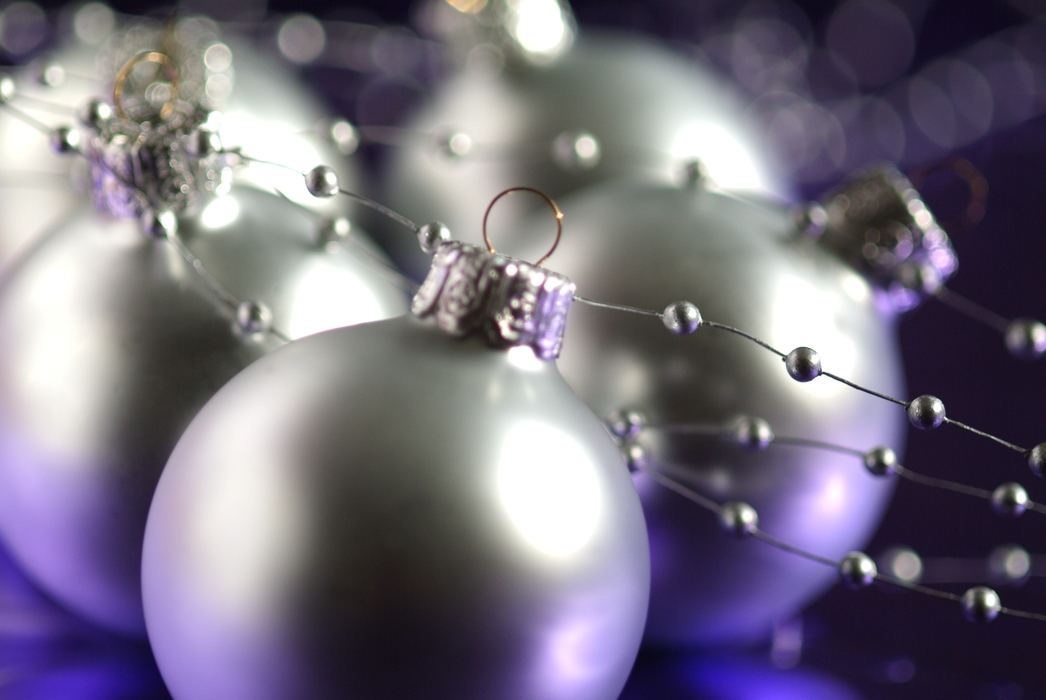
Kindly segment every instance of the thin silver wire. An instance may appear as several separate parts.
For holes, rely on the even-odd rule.
[[[1001,333],[1006,333],[1010,321],[1001,315],[963,296],[944,286],[940,286],[932,296],[945,305]]]

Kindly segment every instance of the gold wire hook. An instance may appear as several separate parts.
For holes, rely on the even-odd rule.
[[[128,116],[124,108],[122,99],[125,85],[134,67],[144,61],[155,63],[162,67],[171,86],[171,95],[160,111],[161,119],[167,119],[173,111],[177,98],[179,83],[178,71],[172,60],[164,53],[153,51],[144,51],[131,58],[120,70],[116,78],[113,91],[113,101],[117,116],[126,120]]]
[[[503,197],[516,192],[529,192],[537,195],[546,201],[553,212],[556,220],[557,228],[555,239],[547,253],[536,262],[535,266],[539,267],[550,258],[558,246],[561,238],[563,213],[554,200],[542,191],[529,187],[520,186],[506,189],[493,198],[486,210],[483,218],[482,229],[483,240],[489,252],[493,254],[497,252],[491,243],[488,233],[487,226],[489,215],[495,204]]]

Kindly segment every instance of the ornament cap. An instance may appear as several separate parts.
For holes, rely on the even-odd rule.
[[[477,333],[484,334],[491,346],[498,348],[528,346],[543,360],[555,359],[559,354],[568,311],[576,286],[565,277],[528,263],[486,250],[478,246],[456,241],[442,242],[437,249],[428,276],[412,301],[412,313],[421,318],[434,317],[439,328],[452,335],[462,337]]]

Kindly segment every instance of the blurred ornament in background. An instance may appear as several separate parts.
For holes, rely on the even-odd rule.
[[[631,410],[640,412],[653,428],[639,430],[633,444],[642,447],[649,465],[719,503],[739,500],[756,508],[760,529],[789,543],[837,560],[866,544],[874,532],[893,491],[892,483],[866,474],[850,455],[770,444],[774,433],[867,449],[882,444],[902,450],[905,418],[895,406],[827,380],[801,384],[790,378],[780,358],[733,335],[706,329],[683,339],[664,331],[656,319],[583,306],[572,312],[559,365],[565,379],[598,416]],[[608,303],[659,309],[677,298],[693,302],[703,318],[740,328],[785,351],[804,345],[816,349],[826,370],[892,395],[904,395],[904,381],[891,308],[880,309],[873,286],[861,274],[802,235],[787,207],[766,205],[711,189],[707,180],[682,188],[623,179],[593,186],[561,201],[566,229],[554,265],[577,283],[579,295]],[[647,640],[662,645],[701,645],[758,640],[837,581],[836,571],[754,542],[738,542],[724,536],[715,518],[641,473],[634,476],[647,518],[652,560],[652,588]],[[528,254],[541,236],[541,219],[511,240],[511,248]],[[721,437],[675,434],[655,427],[693,424],[723,428]]]
[[[288,700],[292,698],[363,697],[474,700],[615,700],[622,690],[640,643],[649,593],[649,556],[642,511],[626,467],[606,430],[563,381],[554,365],[574,287],[555,273],[456,241],[439,246],[428,278],[413,300],[414,315],[320,334],[290,344],[245,370],[214,396],[184,433],[164,471],[150,510],[143,559],[143,589],[150,642],[172,695],[179,700]]]
[[[485,206],[498,192],[519,185],[534,187],[557,199],[590,183],[625,175],[668,184],[679,180],[687,162],[698,158],[722,187],[788,197],[788,191],[764,157],[759,140],[742,127],[740,105],[727,87],[698,63],[650,41],[628,36],[583,34],[556,56],[536,62],[512,57],[530,55],[523,40],[506,29],[507,25],[492,8],[511,7],[518,12],[549,12],[558,4],[553,0],[531,0],[517,3],[491,2],[483,12],[458,11],[442,0],[430,6],[430,30],[450,35],[452,51],[466,52],[463,68],[440,88],[430,104],[408,123],[406,140],[392,155],[386,192],[389,204],[411,218],[442,220],[460,239],[478,241],[478,228]],[[387,245],[395,259],[413,275],[423,274],[425,260],[413,249],[390,239]],[[528,211],[516,200],[507,205],[506,220],[516,220]],[[470,31],[448,31],[437,19],[448,14]],[[563,20],[563,31],[573,32],[572,25]],[[497,30],[500,40],[490,39],[488,33]]]
[[[111,8],[93,1],[74,11],[71,34],[62,40],[53,54],[39,57],[2,80],[8,81],[12,92],[2,99],[44,124],[73,123],[78,117],[90,119],[89,100],[111,95],[116,74],[127,61],[143,51],[165,51],[171,54],[179,73],[178,99],[195,101],[212,112],[209,125],[228,149],[240,148],[254,157],[305,171],[321,161],[334,167],[346,189],[357,186],[357,167],[338,146],[330,127],[334,120],[284,66],[236,36],[223,37],[216,23],[204,17],[187,17],[169,26],[156,19],[140,18],[120,27]],[[91,189],[85,162],[57,154],[39,131],[10,113],[0,109],[0,183],[0,264],[72,213]],[[240,170],[237,181],[271,192],[274,187],[298,203],[332,217],[352,213],[348,198],[319,200],[309,195],[297,173],[275,165],[253,162]],[[142,95],[143,104],[161,104],[171,97],[170,86],[156,66],[141,64],[128,78],[128,94]]]

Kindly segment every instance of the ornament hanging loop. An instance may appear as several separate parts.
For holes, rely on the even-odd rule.
[[[154,51],[145,51],[136,55],[126,62],[117,75],[115,81],[113,91],[113,103],[118,117],[122,119],[128,119],[129,117],[123,105],[123,97],[125,85],[132,71],[139,63],[148,62],[158,64],[163,70],[171,86],[171,94],[160,110],[160,118],[167,120],[173,112],[177,99],[179,84],[179,78],[177,68],[169,56],[163,53]]]
[[[546,254],[539,259],[534,265],[539,267],[550,258],[558,246],[562,235],[562,227],[563,213],[553,199],[543,192],[535,188],[519,186],[504,190],[492,199],[484,214],[482,226],[482,233],[484,243],[491,254],[497,253],[490,240],[487,228],[488,219],[491,212],[496,203],[505,196],[518,192],[528,192],[538,195],[551,207],[556,221],[557,229],[555,238],[551,247]]]

